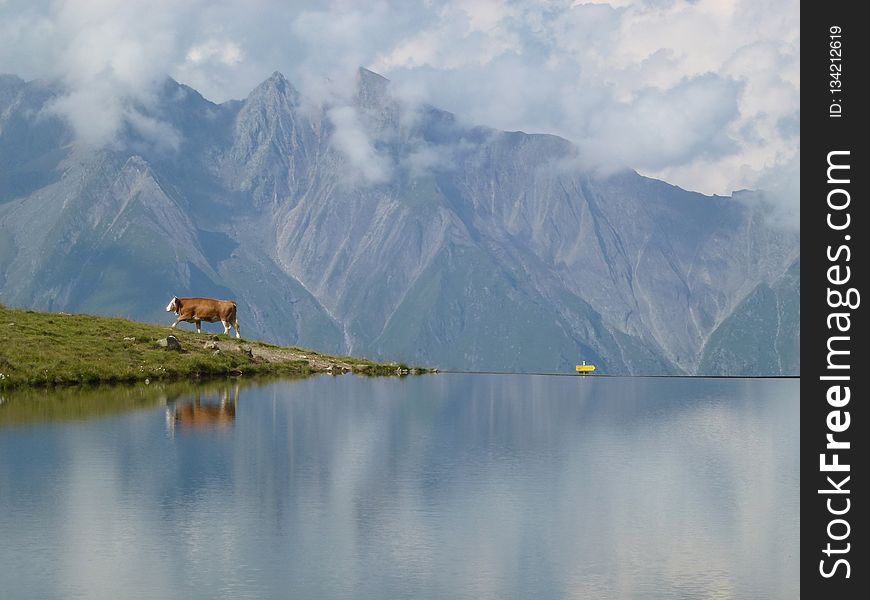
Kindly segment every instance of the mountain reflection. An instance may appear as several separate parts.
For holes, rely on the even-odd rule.
[[[22,597],[187,598],[494,598],[799,598],[799,390],[797,381],[764,381],[441,375],[400,380],[342,376],[248,386],[244,381],[131,393],[116,417],[0,428],[0,579]]]

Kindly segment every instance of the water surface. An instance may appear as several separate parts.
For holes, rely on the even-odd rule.
[[[799,594],[799,386],[797,381],[445,375],[372,380],[348,375],[263,384],[118,388],[88,392],[5,394],[0,407],[0,596],[8,598],[666,598],[797,598]]]

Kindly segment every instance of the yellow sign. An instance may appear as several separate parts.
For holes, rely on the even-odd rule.
[[[579,373],[590,373],[596,370],[595,365],[587,364],[580,365],[576,365],[576,371]]]

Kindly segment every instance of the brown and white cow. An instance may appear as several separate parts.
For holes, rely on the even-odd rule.
[[[195,322],[197,333],[201,333],[201,321],[214,322],[221,321],[224,327],[224,333],[229,335],[230,326],[235,327],[236,337],[240,338],[239,324],[237,318],[237,306],[235,301],[229,300],[219,300],[207,298],[180,298],[174,295],[166,308],[166,312],[174,312],[178,315],[176,320],[171,327],[175,328],[180,321]]]

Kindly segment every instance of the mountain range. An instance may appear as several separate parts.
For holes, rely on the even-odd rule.
[[[641,374],[799,374],[799,234],[777,224],[758,193],[743,191],[729,197],[701,195],[627,170],[606,174],[587,168],[573,143],[557,136],[503,131],[468,124],[447,111],[398,99],[385,78],[360,68],[352,97],[312,102],[277,71],[243,99],[214,104],[189,87],[167,78],[153,102],[133,107],[141,122],[127,120],[113,143],[96,148],[79,142],[73,129],[52,107],[66,92],[62,83],[0,75],[0,302],[10,306],[105,314],[171,324],[164,308],[172,295],[236,298],[243,336],[452,369],[570,372],[583,359],[605,372]]]

